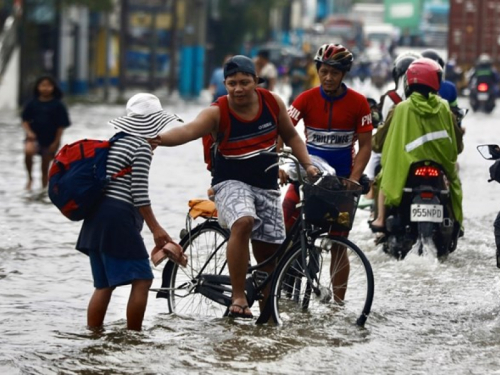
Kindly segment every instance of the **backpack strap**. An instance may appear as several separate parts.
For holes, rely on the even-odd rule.
[[[120,139],[125,137],[128,134],[122,131],[117,133],[108,140],[111,143],[113,143]]]
[[[111,176],[111,179],[116,179],[125,175],[132,172],[132,168],[131,166],[127,166]],[[125,137],[128,134],[124,132],[119,132],[112,137],[107,141],[111,144],[112,144],[118,140]]]
[[[398,104],[403,101],[403,100],[395,90],[391,90],[387,92],[387,94],[395,104]]]
[[[221,143],[223,139],[228,137],[230,135],[225,133],[228,128],[230,123],[229,110],[229,105],[227,95],[223,96],[218,98],[217,100],[219,104],[219,108],[222,109],[221,113],[221,117],[219,121],[219,127],[217,135],[215,141],[214,139],[214,144],[217,144],[217,146]]]
[[[226,130],[230,122],[229,115],[229,105],[228,100],[226,95],[225,95],[218,98],[217,100],[219,107],[224,109],[224,116],[228,115],[227,118],[224,118],[219,121],[219,127],[217,136],[213,143],[221,144],[219,143],[229,136],[229,134],[226,134]],[[278,122],[280,110],[279,105],[276,99],[273,94],[269,91],[265,89],[258,87],[256,89],[257,93],[261,94],[263,98],[263,104],[267,104],[276,123]]]
[[[268,104],[271,111],[271,113],[276,123],[278,123],[280,108],[278,103],[273,93],[268,90],[259,87],[255,89],[257,90],[257,92],[262,94],[264,101]]]

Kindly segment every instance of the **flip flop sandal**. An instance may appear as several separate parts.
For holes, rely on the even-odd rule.
[[[229,310],[228,315],[228,317],[236,318],[251,319],[253,318],[253,314],[251,312],[249,313],[245,313],[245,310],[250,308],[248,307],[250,306],[246,305],[231,304],[229,308],[230,310],[232,306],[233,307],[236,307],[242,310],[242,312],[237,312]]]

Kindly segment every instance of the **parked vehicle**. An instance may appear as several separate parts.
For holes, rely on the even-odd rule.
[[[326,37],[332,43],[340,43],[352,50],[356,48],[360,50],[364,48],[363,31],[363,23],[361,20],[346,16],[338,15],[333,15],[326,18],[323,22],[324,29],[323,44]]]
[[[385,14],[384,22],[389,23],[400,28],[402,33],[400,44],[407,46],[431,46],[437,48],[445,48],[447,39],[448,27],[449,0],[384,0]]]
[[[379,48],[383,47],[387,49],[393,42],[399,38],[399,29],[392,25],[384,23],[378,24],[366,24],[364,27],[364,36],[365,42],[369,48]]]
[[[423,40],[425,46],[440,48],[446,48],[448,36],[448,24],[450,5],[448,0],[426,0],[423,5],[422,17],[420,25],[420,30]]]

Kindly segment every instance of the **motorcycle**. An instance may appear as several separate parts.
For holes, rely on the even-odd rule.
[[[383,251],[400,260],[404,259],[417,243],[417,250],[419,255],[424,254],[424,244],[433,243],[437,251],[437,257],[441,259],[445,257],[456,249],[460,231],[460,224],[453,218],[448,180],[441,165],[431,160],[424,160],[413,163],[410,167],[400,206],[388,208],[386,215],[386,231],[383,243]]]
[[[495,91],[492,85],[485,82],[478,82],[476,78],[471,82],[469,99],[471,108],[474,112],[481,111],[487,113],[491,113],[495,107]]]
[[[490,178],[488,182],[496,181],[500,183],[500,146],[494,144],[478,145],[477,149],[483,158],[487,160],[495,160],[494,164],[490,166]],[[500,268],[500,212],[499,212],[495,221],[494,228],[495,239],[496,245],[496,258],[497,268]]]

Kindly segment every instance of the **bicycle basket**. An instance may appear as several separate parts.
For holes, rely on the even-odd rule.
[[[304,207],[305,220],[309,223],[331,231],[348,231],[352,228],[359,198],[362,190],[361,186],[347,179],[334,176],[326,176],[317,184],[313,185],[308,183],[304,184],[304,196],[305,200]]]

